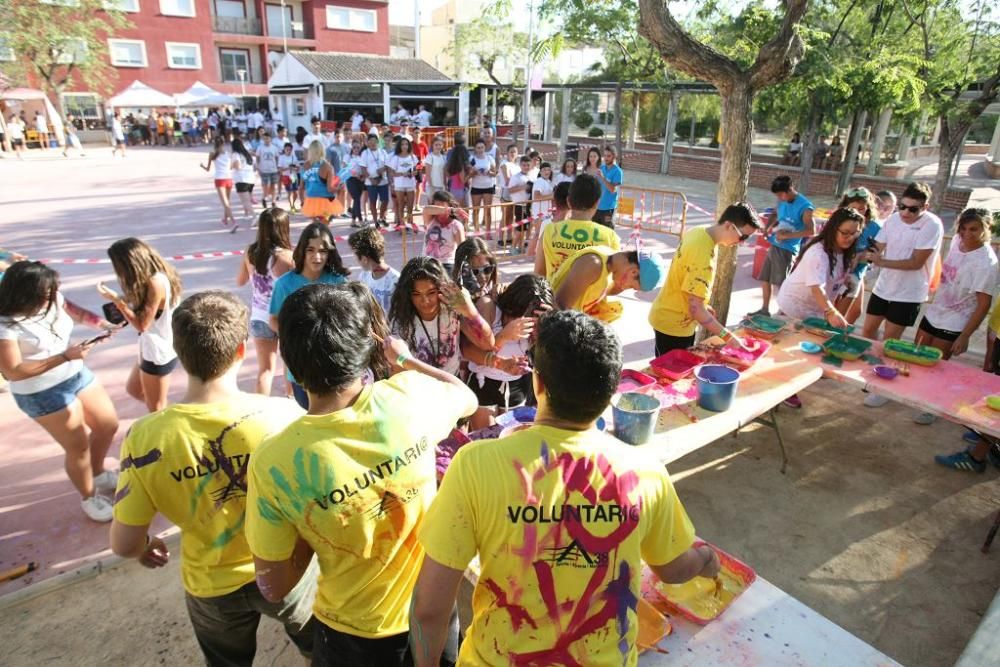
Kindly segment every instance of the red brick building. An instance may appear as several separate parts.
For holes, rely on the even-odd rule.
[[[327,51],[388,56],[390,51],[388,11],[388,0],[116,0],[119,7],[127,11],[133,27],[108,39],[106,56],[119,74],[113,89],[119,93],[136,79],[166,94],[181,93],[197,81],[234,96],[267,97],[267,79],[285,50]],[[86,117],[96,113],[100,98],[77,89],[65,93],[66,108]]]

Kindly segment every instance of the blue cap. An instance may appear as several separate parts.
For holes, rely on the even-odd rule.
[[[654,290],[662,286],[666,275],[666,265],[660,256],[654,253],[643,252],[639,251],[639,273],[640,291],[646,292]]]

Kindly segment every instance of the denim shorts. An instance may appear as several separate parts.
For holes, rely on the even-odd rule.
[[[278,181],[278,176],[277,172],[272,173],[259,173],[262,186],[276,185]]]
[[[68,407],[75,401],[78,394],[93,383],[95,376],[85,365],[77,374],[50,388],[30,394],[12,394],[16,404],[25,414],[34,419],[55,413]]]
[[[381,185],[377,186],[373,185],[366,186],[370,204],[379,201],[388,203],[389,199],[389,185]]]
[[[268,323],[260,320],[251,320],[249,324],[249,330],[251,337],[260,339],[273,340],[278,338],[278,334],[273,331]]]

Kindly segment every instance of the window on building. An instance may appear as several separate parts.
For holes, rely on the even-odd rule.
[[[78,6],[79,4],[79,0],[38,0],[43,4],[71,7]]]
[[[243,81],[251,82],[250,67],[250,55],[248,50],[240,49],[220,49],[221,79],[225,82],[233,82],[238,83],[241,81],[239,73],[241,71],[245,72]]]
[[[99,98],[96,95],[88,93],[63,93],[63,107],[67,113],[75,117],[90,120],[97,120],[101,119]]]
[[[120,67],[143,67],[147,66],[146,52],[144,41],[140,40],[108,39],[111,64]]]
[[[79,39],[69,39],[62,43],[59,54],[56,61],[61,64],[65,64],[80,63],[86,60],[88,53],[87,43],[83,40]]]
[[[268,31],[268,35],[274,37],[294,37],[293,22],[293,10],[291,6],[287,5],[284,6],[272,4],[265,4]]]
[[[106,9],[127,12],[140,12],[139,0],[105,0],[103,3]]]
[[[377,31],[377,13],[373,10],[368,10],[334,6],[326,6],[327,27],[331,29],[373,32]]]
[[[15,60],[15,54],[6,37],[0,34],[0,62],[9,62]]]
[[[165,42],[167,55],[168,67],[176,69],[201,69],[200,46],[196,43],[185,43]]]
[[[160,13],[164,15],[191,17],[195,16],[195,9],[194,0],[159,0],[160,9]]]
[[[243,0],[215,0],[215,10],[216,16],[222,17],[241,18],[246,18],[246,7]]]

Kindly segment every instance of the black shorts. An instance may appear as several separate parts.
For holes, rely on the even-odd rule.
[[[883,317],[891,323],[905,328],[913,325],[916,321],[920,311],[921,303],[894,301],[888,301],[873,293],[869,300],[866,313],[877,317]]]
[[[24,146],[24,140],[21,138],[12,138],[11,141],[12,146],[17,147]]]
[[[471,188],[471,196],[484,195],[494,195],[496,190],[495,185],[487,188]]]
[[[693,346],[695,342],[695,334],[685,337],[673,336],[654,330],[655,336],[654,356],[658,357],[672,350],[680,349],[686,350]]]
[[[961,334],[961,332],[945,330],[937,328],[929,322],[925,315],[921,320],[919,326],[919,330],[924,332],[936,338],[950,342],[954,342]]]
[[[481,386],[477,375],[471,373],[466,383],[477,397],[479,406],[493,406],[509,408],[525,405],[528,398],[531,379],[531,374],[529,373],[516,380],[506,383],[490,378],[484,378]],[[507,385],[505,397],[503,384]]]
[[[409,633],[377,638],[365,638],[337,631],[321,622],[317,621],[313,623],[313,641],[312,664],[333,667],[347,666],[372,667],[408,667],[414,664],[409,648]]]
[[[247,183],[235,182],[235,188],[237,193],[248,193],[252,192],[255,184],[253,183]]]
[[[178,359],[176,356],[174,359],[162,365],[146,360],[141,360],[139,365],[140,371],[153,376],[165,376],[170,374],[175,369],[178,364]]]
[[[615,209],[597,209],[592,219],[593,222],[614,230],[614,219]]]

